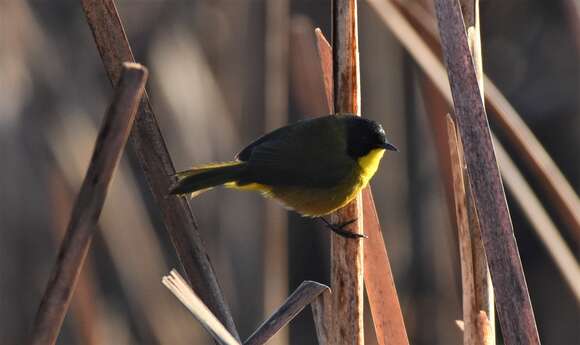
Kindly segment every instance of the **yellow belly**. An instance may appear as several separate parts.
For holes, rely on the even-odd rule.
[[[260,191],[264,196],[276,199],[283,203],[286,207],[295,211],[304,216],[315,217],[326,215],[343,207],[353,200],[360,191],[366,186],[377,170],[381,159],[384,153],[385,149],[375,149],[365,156],[358,159],[357,165],[353,165],[353,170],[350,176],[346,176],[343,182],[331,188],[322,188],[318,189],[314,188],[303,188],[280,186],[270,186],[254,183],[242,186],[239,186],[234,183],[228,183],[225,187],[246,190]]]

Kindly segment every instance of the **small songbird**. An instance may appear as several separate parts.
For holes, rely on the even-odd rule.
[[[260,191],[264,196],[278,200],[288,208],[308,217],[319,217],[334,231],[344,236],[357,238],[361,236],[342,229],[352,221],[337,225],[330,224],[322,217],[344,206],[354,199],[358,192],[366,186],[375,173],[386,150],[397,151],[396,147],[389,142],[382,127],[373,121],[355,115],[331,115],[302,121],[279,128],[259,138],[250,144],[239,153],[234,161],[202,165],[176,174],[177,180],[170,190],[170,194],[189,194],[193,197],[217,186],[242,190]]]

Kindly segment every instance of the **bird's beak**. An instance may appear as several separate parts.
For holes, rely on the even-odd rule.
[[[386,150],[398,152],[399,151],[397,147],[390,143],[387,142],[382,145],[382,148],[386,149]]]

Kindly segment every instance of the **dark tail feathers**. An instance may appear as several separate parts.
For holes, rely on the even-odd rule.
[[[193,197],[198,195],[214,187],[228,183],[237,181],[241,176],[245,168],[245,163],[241,162],[228,162],[224,163],[210,164],[190,169],[185,171],[179,172],[175,175],[178,180],[174,183],[170,189],[170,194],[176,194],[178,195],[189,194]]]

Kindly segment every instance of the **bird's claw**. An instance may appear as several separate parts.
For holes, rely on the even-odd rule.
[[[345,230],[344,228],[349,225],[357,221],[357,218],[336,224],[329,223],[325,218],[321,217],[320,218],[326,225],[328,227],[334,232],[339,235],[345,238],[354,239],[364,238],[368,238],[369,237],[364,234],[355,233],[349,230]]]

